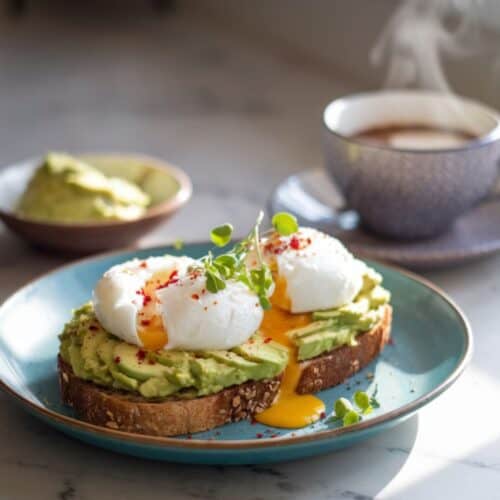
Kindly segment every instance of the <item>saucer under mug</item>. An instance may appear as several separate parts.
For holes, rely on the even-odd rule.
[[[365,230],[361,225],[357,212],[341,210],[345,203],[339,190],[323,168],[316,168],[302,171],[283,180],[275,189],[269,202],[271,213],[287,211],[296,215],[302,225],[318,228],[341,239],[352,252],[365,257],[388,261],[415,269],[427,269],[445,267],[479,258],[500,251],[500,198],[494,198],[484,202],[459,217],[448,231],[432,239],[412,241],[400,241],[385,239]]]

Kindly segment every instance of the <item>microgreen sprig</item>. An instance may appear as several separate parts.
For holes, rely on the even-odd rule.
[[[233,231],[233,226],[228,223],[216,227],[211,231],[210,236],[212,242],[218,247],[224,247],[230,242]]]
[[[265,310],[271,306],[268,296],[273,282],[271,272],[268,266],[264,261],[260,244],[260,228],[264,215],[261,210],[254,226],[246,238],[237,243],[228,251],[216,257],[210,252],[200,260],[201,266],[197,267],[204,273],[206,280],[206,287],[209,292],[215,293],[226,288],[226,280],[233,279],[243,283],[258,296],[260,304]],[[232,225],[227,223],[213,229],[210,234],[211,241],[218,247],[224,247],[230,242],[233,230]],[[245,260],[251,248],[255,251],[257,260],[257,267],[248,270]]]
[[[272,224],[276,231],[282,236],[288,236],[298,231],[299,227],[298,222],[295,216],[286,212],[280,212],[275,214],[272,218]]]
[[[335,415],[329,420],[332,422],[342,422],[342,426],[348,426],[360,422],[364,416],[369,414],[375,409],[380,407],[380,404],[376,398],[378,390],[378,386],[375,386],[375,390],[370,397],[365,391],[356,391],[353,396],[354,405],[346,398],[341,397],[334,402],[334,411]]]

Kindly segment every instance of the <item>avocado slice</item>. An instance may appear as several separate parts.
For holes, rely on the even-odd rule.
[[[243,371],[231,366],[217,362],[214,358],[193,357],[191,363],[191,371],[196,380],[196,386],[200,396],[217,392],[232,385],[239,384],[247,379]]]
[[[92,377],[95,377],[96,381],[106,384],[112,383],[112,378],[106,364],[102,362],[98,355],[98,349],[101,344],[107,341],[108,336],[102,329],[97,331],[91,331],[82,338],[81,355],[84,361],[84,367],[86,371],[90,373]]]
[[[100,344],[97,349],[97,354],[102,363],[104,363],[112,376],[114,386],[121,389],[129,389],[136,390],[138,387],[138,382],[136,379],[129,377],[118,370],[117,365],[114,360],[114,349],[119,342],[109,337],[104,342]]]
[[[87,379],[90,378],[87,372],[84,367],[84,360],[81,354],[80,346],[75,343],[71,343],[68,348],[68,353],[71,366],[76,376],[83,379]]]
[[[113,353],[113,359],[120,359],[116,364],[119,371],[127,376],[142,382],[154,377],[164,378],[170,370],[167,367],[154,361],[152,363],[147,359],[141,360],[139,354],[142,350],[137,347],[120,341],[114,348]]]
[[[192,353],[183,351],[162,351],[158,353],[154,353],[154,356],[157,362],[169,368],[167,371],[166,376],[172,383],[182,387],[189,387],[195,385],[195,380],[190,371],[190,363],[194,356]]]
[[[347,323],[357,322],[363,314],[367,313],[370,307],[370,300],[366,297],[360,297],[357,301],[332,310],[318,311],[313,313],[313,321],[330,319],[335,320],[338,324]]]
[[[139,391],[141,395],[147,398],[161,398],[166,397],[178,391],[180,388],[178,385],[174,384],[165,378],[156,377],[152,377],[142,383],[139,387]]]
[[[234,348],[233,351],[250,361],[257,362],[259,368],[254,376],[259,379],[271,377],[276,375],[283,371],[288,361],[288,349],[274,341],[265,344],[262,339],[255,338],[253,343],[247,342]]]
[[[391,295],[389,291],[380,286],[375,286],[369,295],[370,307],[373,309],[375,309],[382,305],[386,304],[390,301]]]
[[[212,358],[221,363],[237,368],[251,372],[258,366],[257,363],[240,356],[239,353],[230,351],[220,350],[212,350],[210,351],[205,351],[200,353],[201,356],[208,358]]]
[[[332,326],[332,320],[322,320],[320,321],[314,321],[308,325],[304,327],[293,329],[287,332],[287,336],[292,339],[300,337],[305,336],[327,330]]]
[[[297,351],[298,360],[310,359],[324,353],[332,350],[336,347],[343,345],[355,345],[356,343],[355,338],[356,332],[348,328],[337,330],[323,331],[319,333],[301,337],[296,339]]]
[[[374,288],[382,283],[382,276],[372,268],[367,267],[367,268],[363,277],[363,284],[360,293],[367,293]]]

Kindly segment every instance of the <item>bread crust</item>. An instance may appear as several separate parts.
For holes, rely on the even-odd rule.
[[[250,418],[272,405],[278,393],[281,381],[281,376],[261,381],[251,381],[227,388],[215,394],[193,399],[171,399],[159,401],[149,401],[139,396],[116,390],[105,388],[79,378],[74,374],[71,367],[59,355],[58,360],[59,379],[63,403],[74,408],[79,418],[93,424],[127,432],[158,436],[172,436],[205,431],[228,423]],[[388,305],[385,309],[382,321],[371,330],[357,336],[358,345],[354,346],[343,346],[332,351],[301,363],[302,372],[296,392],[301,394],[317,392],[339,384],[371,362],[381,351],[390,338],[392,308]]]
[[[73,372],[71,367],[59,356],[58,361],[60,388],[64,404],[73,407],[80,418],[93,424],[128,432],[159,436],[171,436],[205,431],[228,423],[250,418],[255,414],[271,406],[279,390],[281,376],[261,381],[251,381],[227,388],[215,394],[192,399],[171,399],[160,401],[148,401],[138,396],[132,396],[122,391],[110,390],[79,378]]]

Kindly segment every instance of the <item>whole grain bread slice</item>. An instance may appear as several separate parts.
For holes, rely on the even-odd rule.
[[[270,406],[278,393],[281,377],[260,381],[251,381],[227,388],[215,394],[192,399],[170,399],[158,401],[152,401],[120,391],[110,390],[79,378],[73,372],[70,366],[59,357],[58,362],[60,386],[63,402],[74,409],[80,418],[93,424],[123,431],[158,436],[171,436],[205,431],[228,423],[246,419]]]
[[[172,436],[205,431],[228,423],[250,418],[261,411],[271,406],[279,391],[281,377],[260,381],[251,381],[227,388],[215,394],[192,399],[172,399],[152,401],[121,391],[105,388],[79,378],[73,372],[70,365],[58,357],[59,378],[63,403],[72,407],[80,418],[93,424],[123,431],[156,436]],[[380,353],[390,336],[392,310],[390,306],[386,306],[383,318],[371,331],[357,335],[357,346],[344,346],[327,353],[301,363],[302,372],[296,391],[301,394],[316,392],[339,384],[369,363]]]

